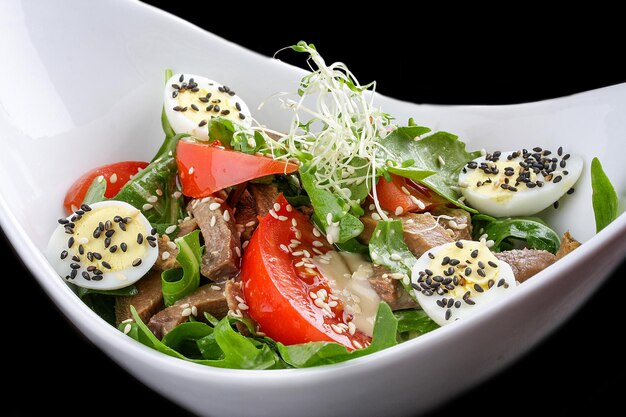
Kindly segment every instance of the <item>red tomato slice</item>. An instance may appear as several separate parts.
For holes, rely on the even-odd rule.
[[[440,197],[426,187],[411,180],[391,173],[392,182],[386,181],[384,177],[379,178],[376,188],[377,196],[382,208],[392,213],[396,213],[398,207],[402,207],[402,213],[411,212],[420,212],[429,211],[439,205],[443,205],[448,204],[446,200]],[[423,203],[423,207],[420,203],[419,202]]]
[[[186,141],[180,141],[177,146],[177,161],[182,190],[184,195],[196,198],[208,196],[227,187],[239,184],[257,178],[273,174],[292,173],[299,167],[295,164],[266,157],[246,154],[236,151],[227,150],[214,144],[209,144]]]
[[[278,199],[280,209],[275,211],[276,217],[270,214],[261,219],[258,227],[251,238],[243,256],[241,274],[244,295],[250,316],[259,324],[262,331],[275,340],[288,345],[316,341],[330,341],[339,343],[351,350],[369,345],[371,339],[363,333],[358,331],[352,336],[347,330],[338,333],[333,329],[352,321],[352,316],[345,312],[341,302],[325,311],[324,306],[309,295],[323,289],[330,295],[331,290],[326,280],[316,268],[307,267],[306,254],[324,253],[332,249],[323,237],[319,238],[313,234],[313,226],[305,215],[290,206],[281,194]],[[301,242],[290,248],[291,239]],[[321,241],[322,245],[313,246],[315,240]],[[326,303],[331,300],[327,296]]]
[[[74,211],[71,206],[78,208],[81,204],[89,187],[95,178],[102,175],[107,182],[105,197],[110,198],[115,197],[120,190],[139,169],[144,169],[149,163],[141,161],[124,161],[120,162],[101,166],[85,173],[72,184],[65,197],[64,202],[65,209],[68,214]]]

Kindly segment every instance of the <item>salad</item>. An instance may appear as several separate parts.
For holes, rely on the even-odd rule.
[[[291,49],[307,55],[311,70],[301,81],[295,94],[277,94],[283,110],[293,114],[289,132],[280,132],[259,124],[241,96],[230,87],[200,75],[166,72],[161,121],[166,138],[151,161],[124,161],[93,169],[77,179],[64,198],[67,217],[59,219],[45,254],[56,271],[89,307],[126,335],[165,354],[204,365],[244,369],[299,368],[335,363],[375,352],[461,320],[494,303],[505,301],[520,285],[581,245],[567,232],[561,237],[536,214],[565,204],[585,168],[582,158],[563,147],[552,149],[530,143],[511,150],[469,150],[456,135],[423,127],[411,119],[403,126],[374,104],[374,83],[362,85],[343,63],[326,64],[313,45],[300,42]],[[590,164],[597,230],[609,224],[618,214],[617,197],[597,158]]]

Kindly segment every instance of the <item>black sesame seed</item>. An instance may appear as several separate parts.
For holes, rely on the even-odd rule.
[[[154,241],[148,240],[148,244],[152,247],[155,248],[157,245],[158,244]]]
[[[92,272],[96,270],[96,267],[92,265],[91,265],[86,268],[88,272]]]
[[[239,102],[237,102],[236,101],[235,106],[238,111],[241,111],[242,110],[241,106]]]
[[[112,229],[108,230],[105,234],[105,236],[110,238],[115,232],[115,230]]]
[[[223,88],[225,87],[220,86],[219,88],[218,86],[218,90],[223,93],[223,92],[227,91]]]
[[[485,264],[481,261],[478,261],[478,267],[482,269],[484,269],[485,268]]]
[[[207,120],[201,120],[198,125],[199,127],[203,127],[204,126],[208,123]]]
[[[76,263],[71,263],[70,266],[71,269],[80,269],[80,264]]]
[[[73,279],[77,276],[78,270],[76,269],[72,269],[70,273],[70,278]]]
[[[91,276],[90,275],[87,271],[83,271],[81,275],[82,275],[82,276],[85,280],[89,281],[91,280]]]
[[[226,109],[222,111],[221,114],[222,115],[226,115],[230,114],[230,110]]]
[[[123,218],[121,216],[117,215],[115,217],[114,215],[113,221],[117,223],[123,220]]]
[[[473,258],[477,258],[478,254],[478,249],[476,249],[472,251],[470,255]]]
[[[565,154],[567,155],[564,155],[562,159],[564,160],[568,160],[569,159],[571,155],[569,154]]]
[[[124,242],[123,241],[120,245],[120,249],[124,252],[128,251],[127,250],[127,244]]]
[[[449,264],[450,260],[451,259],[447,256],[445,256],[442,261],[441,265],[444,266],[448,264]]]
[[[111,265],[108,262],[104,261],[103,260],[102,265],[103,267],[107,269],[112,269]]]
[[[188,110],[188,107],[186,106],[182,108],[181,107],[180,112],[184,112]]]
[[[493,280],[489,280],[488,283],[488,288],[492,288],[495,283],[495,281]]]
[[[157,230],[156,228],[152,228],[150,232],[151,235],[155,235],[157,234]]]
[[[85,212],[88,212],[92,210],[90,206],[87,204],[81,204],[80,208]]]
[[[459,308],[461,307],[461,301],[458,301],[458,300],[454,303],[454,307],[458,309]]]
[[[125,224],[127,224],[131,222],[132,220],[132,218],[130,217],[126,217],[122,219],[122,222]]]
[[[428,252],[427,255],[430,259],[434,259],[435,257],[432,253]]]
[[[63,250],[60,255],[60,259],[66,259],[68,255],[68,252],[65,250]]]
[[[556,200],[553,204],[554,209],[558,209],[559,207],[559,202],[557,201]]]
[[[447,307],[450,308],[454,305],[454,300],[455,299],[452,298],[448,299],[447,303]]]
[[[450,319],[452,313],[451,309],[448,309],[445,314],[445,319],[448,320]]]
[[[486,275],[484,271],[484,269],[479,269],[476,271],[479,276],[483,277],[487,276]]]
[[[181,111],[182,109],[182,107],[177,105],[178,106],[173,107],[173,110],[176,111]]]
[[[62,218],[58,220],[58,223],[62,225],[65,225],[69,223],[69,220],[65,219],[66,218]]]
[[[78,251],[80,255],[84,255],[85,251],[83,246],[81,243],[78,248]]]
[[[125,222],[119,222],[118,224],[119,228],[123,231],[126,231],[126,226]]]
[[[111,253],[115,253],[116,252],[118,248],[117,245],[114,245],[110,247],[109,250]]]
[[[104,243],[104,247],[107,248],[109,247],[111,243],[111,239],[110,237],[106,237]]]
[[[443,279],[442,284],[445,285],[451,284],[453,281],[453,279],[448,277],[448,278]]]
[[[215,105],[213,109],[216,113],[219,113],[220,111],[220,107],[219,105]]]
[[[72,248],[73,245],[75,241],[74,237],[70,237],[68,240],[68,248]]]
[[[100,275],[94,275],[92,278],[93,281],[100,281],[104,278]]]
[[[488,265],[494,268],[497,268],[498,266],[495,262],[491,261],[488,261]]]
[[[484,292],[483,288],[478,284],[474,284],[474,288],[477,292],[481,293]]]
[[[228,95],[230,96],[234,96],[236,93],[233,91],[228,91]]]
[[[198,87],[195,87],[191,88],[191,91],[195,93],[198,92],[199,92],[199,88]]]
[[[246,116],[242,113],[239,113],[238,117],[242,120],[244,120]]]
[[[199,109],[195,104],[191,104],[190,106],[193,110],[198,111],[199,111]]]
[[[137,266],[141,265],[142,261],[141,258],[135,258],[137,259],[133,260],[132,265],[133,267],[137,267]]]
[[[176,98],[178,95],[178,91],[173,91],[172,94],[172,98]]]
[[[99,228],[97,227],[93,232],[92,236],[97,239],[101,236],[101,232]]]
[[[421,291],[421,286],[420,288],[419,284],[415,283],[411,283],[411,287],[416,290],[419,291]]]
[[[518,191],[516,187],[512,186],[510,186],[509,185],[508,190],[512,192],[516,192]]]
[[[106,231],[110,230],[113,224],[110,220],[107,220],[105,223],[104,227]]]
[[[138,244],[142,244],[143,242],[143,236],[140,232],[137,236],[136,240]]]
[[[562,180],[562,176],[558,175],[560,176],[556,176],[553,180],[553,183],[557,183],[561,181]]]
[[[212,104],[208,106],[207,106],[205,110],[207,111],[211,111],[213,109],[214,105]]]
[[[91,263],[93,260],[93,253],[91,252],[87,252],[87,258]]]
[[[470,298],[465,298],[464,301],[469,305],[475,305],[475,301]]]
[[[438,275],[431,278],[436,282],[443,282],[444,280],[444,278],[442,276]]]
[[[449,265],[454,266],[456,266],[460,264],[460,260],[456,259],[451,259],[449,263]]]
[[[156,241],[156,237],[152,236],[148,236],[145,238],[149,241]]]
[[[470,267],[467,267],[464,272],[465,276],[469,276],[471,274],[472,270]]]
[[[80,262],[80,257],[76,255],[73,255],[71,259],[76,262]]]
[[[179,78],[179,82],[183,82],[184,80],[184,74],[181,74]]]
[[[442,300],[437,300],[436,303],[438,306],[443,308],[444,306],[444,301]],[[445,298],[444,299],[445,301]]]
[[[93,252],[93,254],[92,254],[95,259],[100,260],[102,259],[102,255],[101,254],[97,252]]]
[[[574,193],[575,191],[575,189],[574,188],[570,188],[567,192],[568,195],[570,195]]]
[[[92,272],[96,275],[103,275],[103,271],[100,270],[100,269],[96,269]]]
[[[105,226],[103,222],[99,222],[99,223],[98,227],[101,232],[104,232],[105,230]]]
[[[431,277],[427,277],[425,281],[426,285],[431,286],[433,285],[433,281]]]

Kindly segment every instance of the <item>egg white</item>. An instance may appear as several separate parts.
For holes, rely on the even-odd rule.
[[[46,257],[57,273],[68,281],[83,288],[105,290],[112,290],[122,288],[135,283],[145,275],[156,261],[158,256],[158,245],[151,246],[144,240],[145,251],[141,257],[141,264],[137,266],[132,266],[134,258],[126,256],[120,249],[114,254],[106,253],[105,257],[114,257],[116,263],[122,262],[121,267],[114,271],[109,271],[103,267],[98,268],[103,272],[101,281],[87,280],[82,276],[83,271],[87,272],[87,264],[93,264],[87,261],[85,255],[81,256],[76,252],[80,242],[78,237],[67,233],[63,225],[59,225],[55,229],[48,243],[46,251]],[[75,220],[76,225],[88,216],[100,216],[106,212],[110,215],[99,219],[92,219],[104,222],[111,219],[113,213],[134,213],[132,222],[138,222],[137,226],[144,236],[149,236],[152,226],[141,212],[129,204],[119,201],[111,200],[90,204],[92,210],[82,215],[83,219]],[[94,251],[95,244],[89,243],[97,241],[91,236],[84,236],[91,242],[83,244],[85,252]],[[137,245],[137,236],[128,234],[124,239],[131,252],[131,245]],[[71,279],[66,278],[71,272],[71,263],[76,263],[80,265],[75,278]],[[68,247],[68,241],[71,236],[75,236],[75,241],[71,248]],[[73,254],[81,257],[81,263],[71,259]],[[61,259],[62,251],[68,251],[68,255],[65,259]],[[118,227],[114,226],[116,233],[123,233]],[[70,222],[75,213],[66,218]]]
[[[230,95],[231,90],[227,87],[223,92],[225,86],[215,81],[202,76],[191,74],[174,74],[166,83],[164,90],[164,108],[168,121],[176,133],[187,133],[201,140],[209,140],[208,124],[200,125],[214,117],[221,117],[249,127],[252,121],[250,110],[244,101],[236,94]],[[197,84],[197,92],[183,86],[191,82]],[[176,108],[181,109],[186,107],[186,111],[174,110]],[[219,106],[219,111],[215,111],[215,106]],[[192,108],[192,103],[197,109]],[[228,110],[228,114],[223,113]]]
[[[419,304],[427,315],[440,326],[446,325],[475,313],[511,294],[517,285],[512,269],[508,264],[493,257],[494,261],[498,266],[497,271],[496,283],[503,279],[507,285],[495,285],[481,293],[473,289],[473,284],[468,283],[464,286],[457,286],[461,295],[470,290],[472,294],[470,298],[476,304],[470,305],[461,297],[454,297],[447,293],[439,293],[435,292],[431,295],[426,295],[424,291],[413,290]],[[449,243],[434,248],[423,254],[417,261],[412,270],[412,283],[419,286],[418,280],[420,272],[430,268],[434,276],[443,274],[437,268],[448,268],[448,266],[433,265],[433,261],[427,254],[438,256],[443,251],[447,251],[454,248],[455,243]],[[488,251],[484,244],[480,242],[462,240],[463,246],[469,250],[476,248]],[[437,304],[437,301],[448,300],[452,298],[461,303],[460,307],[443,307]],[[472,259],[474,267],[481,258]],[[455,275],[463,276],[461,268]],[[450,316],[446,319],[446,313],[450,309]]]
[[[561,182],[546,181],[544,176],[540,172],[535,178],[543,182],[543,187],[527,188],[524,183],[517,184],[515,192],[500,188],[505,178],[503,166],[512,166],[515,170],[515,174],[508,177],[511,185],[514,185],[521,158],[516,158],[508,162],[506,157],[514,153],[512,152],[502,152],[498,165],[500,172],[496,175],[488,175],[479,169],[471,169],[466,166],[459,174],[459,187],[468,204],[482,213],[496,217],[529,216],[537,213],[547,208],[558,200],[572,188],[582,173],[583,161],[579,155],[571,155],[567,161],[565,168],[558,168],[552,177],[561,176]],[[484,156],[472,160],[479,165],[487,161]],[[478,186],[477,182],[489,179],[493,182]],[[562,171],[568,171],[567,175],[563,175]]]

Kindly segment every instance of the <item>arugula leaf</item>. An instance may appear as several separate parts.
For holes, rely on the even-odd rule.
[[[264,133],[258,130],[254,131],[239,123],[235,123],[229,119],[221,117],[215,117],[208,120],[208,127],[209,137],[213,140],[218,140],[224,146],[248,154],[254,154],[266,148],[266,137]]]
[[[164,105],[162,110],[161,117],[161,122],[163,130],[167,138],[168,137],[175,136],[176,134],[168,120],[166,114],[165,109],[165,105]],[[168,68],[168,69],[165,70],[165,84],[171,78],[173,74],[172,70]]]
[[[410,277],[412,269],[417,260],[408,248],[403,237],[403,228],[401,220],[389,220],[385,221],[378,221],[369,243],[369,250],[372,261],[376,264],[386,266],[394,272],[403,273]],[[414,292],[409,283],[404,280],[400,280],[404,288],[415,301],[416,298]]]
[[[618,214],[618,199],[617,194],[607,175],[606,175],[598,158],[594,157],[592,161],[591,168],[592,202],[594,212],[596,227],[596,232],[599,232],[617,218]]]
[[[398,333],[418,333],[418,335],[427,333],[440,327],[422,310],[411,309],[409,310],[405,310],[395,311],[394,314],[398,322]]]
[[[521,241],[525,242],[525,246],[531,249],[545,250],[555,254],[560,246],[560,240],[559,235],[550,228],[542,219],[535,217],[499,218],[495,218],[482,214],[472,216],[472,220],[473,224],[474,238],[477,239],[483,234],[487,234],[489,239],[494,241],[494,245],[491,250],[497,252],[512,249],[517,246],[515,240]]]
[[[176,186],[177,164],[175,158],[176,145],[179,139],[190,135],[180,134],[165,139],[164,143],[153,161],[146,168],[139,172],[128,182],[124,186],[116,196],[115,200],[127,202],[141,211],[148,202],[148,198],[159,194],[159,189],[163,196],[155,203],[150,203],[151,208],[142,212],[152,224],[177,224],[177,220],[183,217],[182,205],[183,205],[182,195],[178,198],[174,198],[173,193],[178,190]]]
[[[367,355],[397,344],[396,338],[398,322],[390,308],[386,303],[381,302],[378,308],[372,341],[371,345],[366,348],[350,351],[343,346],[332,342],[311,342],[303,344],[293,345],[283,345],[281,342],[276,344],[279,352],[285,362],[292,366],[299,368],[309,367],[342,362],[351,359]]]
[[[480,151],[470,152],[465,151],[465,144],[459,140],[457,136],[446,132],[437,132],[417,140],[413,140],[418,136],[428,133],[430,129],[419,126],[399,127],[393,131],[381,142],[391,154],[389,158],[392,163],[403,162],[409,160],[413,162],[410,166],[393,166],[386,168],[390,172],[417,180],[454,204],[475,214],[477,212],[458,201],[460,195],[455,189],[458,185],[458,174],[465,164],[480,155]]]
[[[178,300],[191,293],[199,287],[200,277],[200,270],[202,254],[202,248],[199,241],[200,230],[196,230],[176,240],[175,241],[179,251],[176,260],[181,264],[182,268],[176,268],[163,271],[162,276],[162,290],[165,305],[170,306]]]
[[[343,200],[327,190],[315,186],[314,177],[311,167],[301,166],[299,171],[302,184],[310,199],[314,210],[314,215],[317,219],[316,223],[328,234],[328,230],[329,226],[326,220],[329,213],[332,217],[332,222],[339,222],[339,233],[336,242],[341,243],[346,242],[352,238],[360,235],[364,227],[360,220],[355,216],[349,213],[350,208]]]
[[[277,187],[278,191],[282,193],[290,204],[295,207],[306,206],[312,205],[308,196],[300,184],[300,181],[296,175],[274,175],[274,183]]]
[[[195,321],[197,322],[186,322],[180,324],[166,334],[163,338],[161,342],[165,345],[189,358],[198,359],[203,359],[204,357],[199,348],[198,343],[201,339],[213,334],[213,328],[203,323]]]

